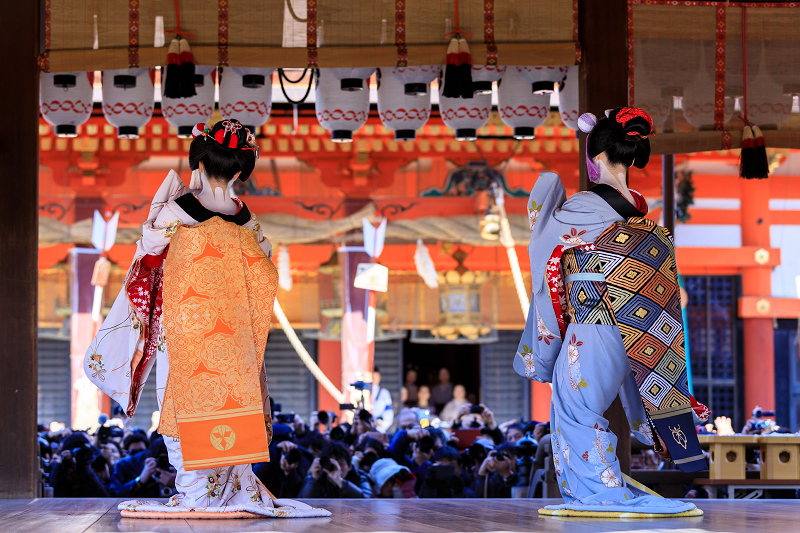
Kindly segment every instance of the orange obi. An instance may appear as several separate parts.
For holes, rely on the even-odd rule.
[[[185,471],[268,461],[271,427],[264,355],[277,288],[278,274],[273,264],[260,248],[253,230],[214,217],[195,226],[181,226],[173,236],[164,266],[163,291],[163,314],[169,369],[159,428],[160,434],[180,438]]]

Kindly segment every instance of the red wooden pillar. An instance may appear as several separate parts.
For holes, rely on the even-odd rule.
[[[319,340],[317,354],[319,368],[336,384],[337,376],[342,376],[342,353],[340,341],[329,341]],[[318,383],[318,409],[339,412],[339,404],[327,391],[322,385]]]
[[[550,420],[550,409],[552,390],[548,384],[533,381],[531,384],[531,419],[542,422]]]
[[[747,317],[743,319],[744,353],[744,408],[747,415],[757,404],[766,409],[775,409],[774,348],[774,331],[771,311],[766,310],[764,317],[753,318]],[[769,180],[742,180],[741,185],[741,210],[742,246],[756,246],[766,249],[770,249],[770,216],[769,203],[770,193]],[[769,298],[771,294],[771,266],[766,266],[743,267],[742,280],[743,296]]]

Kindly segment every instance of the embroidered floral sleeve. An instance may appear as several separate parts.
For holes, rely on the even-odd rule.
[[[178,228],[181,224],[179,220],[175,220],[167,224],[159,227],[162,229],[162,234],[167,238],[171,238],[176,233]]]

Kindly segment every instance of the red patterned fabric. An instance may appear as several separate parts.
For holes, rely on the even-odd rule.
[[[142,374],[149,361],[154,357],[160,342],[164,342],[163,338],[160,339],[161,333],[163,273],[163,262],[166,257],[169,246],[159,255],[148,255],[141,258],[137,263],[126,285],[126,293],[129,301],[137,316],[141,328],[140,339],[144,338],[144,346],[141,359],[136,365],[131,381],[131,398],[138,398],[139,390],[143,385],[142,380]],[[134,412],[130,412],[127,416],[132,416]]]
[[[317,5],[316,0],[307,0],[307,34],[308,68],[318,68],[317,32]]]
[[[560,245],[555,248],[548,262],[545,275],[551,300],[558,324],[562,342],[566,334],[566,323],[565,312],[567,308],[566,294],[561,265],[561,259],[564,252],[568,249],[574,247],[571,245]],[[579,250],[587,251],[596,250],[595,244],[586,244],[575,247]]]
[[[494,6],[495,0],[484,0],[484,43],[486,44],[487,54],[487,58],[486,65],[497,65],[498,61],[498,56],[497,47],[495,41],[495,27]]]
[[[129,0],[129,35],[128,56],[129,68],[139,68],[139,62],[139,0]]]
[[[228,66],[228,31],[229,27],[228,22],[228,0],[219,0],[218,5],[218,66]]]
[[[624,127],[628,122],[634,118],[643,118],[649,123],[651,133],[653,130],[653,123],[652,119],[648,113],[640,108],[630,107],[624,107],[616,114],[616,121]],[[639,135],[637,132],[628,132],[627,135]]]
[[[406,45],[406,19],[405,8],[406,0],[395,0],[395,43],[397,50],[397,67],[408,67],[408,53]]]
[[[715,94],[714,127],[717,130],[722,130],[724,126],[725,105],[726,63],[726,5],[721,5],[716,8],[716,43],[715,50],[716,54],[715,69]]]

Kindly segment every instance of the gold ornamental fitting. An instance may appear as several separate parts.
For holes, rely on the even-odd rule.
[[[755,252],[754,257],[755,261],[760,265],[764,265],[768,263],[770,258],[770,254],[768,250],[761,248]]]

